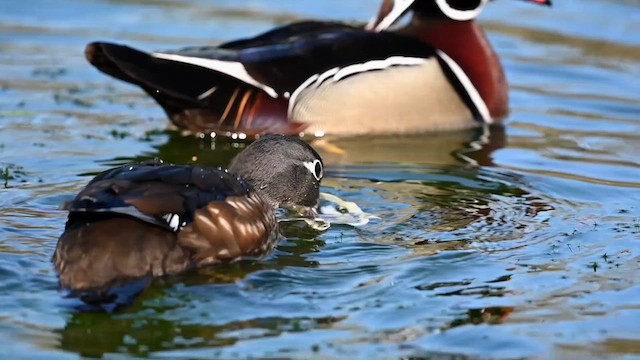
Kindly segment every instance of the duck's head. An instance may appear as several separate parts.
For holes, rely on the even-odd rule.
[[[309,145],[299,138],[280,135],[266,135],[254,142],[234,158],[229,168],[229,172],[247,181],[264,200],[274,207],[281,207],[299,210],[315,208],[318,202],[320,183],[324,173],[322,160],[318,153]]]
[[[490,0],[384,0],[377,17],[372,22],[368,24],[368,28],[375,31],[381,31],[385,30],[395,23],[406,13],[413,11],[423,17],[440,18],[448,19],[456,21],[468,21],[477,17],[482,11]],[[551,5],[551,0],[520,0],[541,5]]]

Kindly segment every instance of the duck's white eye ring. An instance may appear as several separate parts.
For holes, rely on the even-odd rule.
[[[320,160],[317,159],[311,162],[303,162],[304,167],[308,169],[314,177],[315,179],[319,181],[322,179],[323,175],[323,169],[322,164]]]
[[[465,21],[473,19],[477,17],[482,11],[487,4],[489,0],[478,0],[478,4],[475,8],[465,9],[457,9],[456,7],[449,4],[449,0],[435,0],[437,5],[443,13],[448,17],[453,20],[461,21]]]

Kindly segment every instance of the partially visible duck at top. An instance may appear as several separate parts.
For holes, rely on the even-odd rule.
[[[508,87],[502,67],[484,32],[475,20],[490,0],[384,0],[378,15],[366,28],[336,22],[306,21],[280,27],[252,38],[229,42],[216,47],[207,46],[148,53],[127,46],[104,42],[95,42],[88,45],[85,52],[87,59],[100,70],[119,79],[138,85],[159,103],[177,127],[197,132],[242,133],[252,136],[267,133],[334,135],[400,134],[469,128],[482,124],[500,121],[508,113]],[[388,30],[404,13],[413,13],[408,25],[396,31]],[[532,3],[550,5],[550,0],[522,0]]]
[[[306,215],[314,214],[318,203],[320,182],[323,176],[323,163],[316,151],[299,138],[279,135],[264,135],[235,157],[228,170],[186,165],[169,165],[157,163],[127,165],[105,171],[97,176],[71,201],[64,206],[70,213],[65,229],[58,242],[53,259],[62,287],[78,295],[87,302],[111,302],[113,290],[159,276],[176,274],[192,268],[230,262],[249,257],[258,257],[268,254],[279,239],[274,208],[290,208]]]

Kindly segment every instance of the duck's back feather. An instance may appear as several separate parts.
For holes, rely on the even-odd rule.
[[[222,170],[190,166],[144,164],[123,166],[105,172],[97,176],[71,201],[64,206],[69,212],[69,218],[54,255],[54,263],[59,273],[62,287],[78,292],[94,292],[101,293],[144,277],[153,277],[178,273],[189,268],[207,264],[232,261],[246,257],[258,256],[268,253],[275,243],[277,231],[273,208],[262,200],[247,183]]]
[[[250,186],[242,180],[237,179],[226,171],[195,166],[189,166],[153,164],[136,164],[123,166],[105,172],[97,176],[71,201],[63,207],[76,217],[89,217],[97,213],[117,213],[127,215],[146,222],[177,231],[176,226],[171,226],[172,216],[177,214],[180,219],[179,228],[183,227],[182,223],[190,222],[193,212],[214,201],[223,201],[230,196],[244,196],[250,192]]]
[[[259,41],[260,37],[248,40],[244,40],[234,47],[191,47],[173,51],[155,52],[152,56],[178,55],[181,61],[196,63],[202,60],[202,67],[206,67],[206,60],[214,60],[241,64],[246,72],[259,83],[272,89],[278,97],[293,91],[312,75],[321,73],[327,70],[376,60],[382,60],[392,57],[411,57],[430,58],[435,56],[435,50],[416,39],[392,33],[375,33],[344,24],[320,23],[315,26],[305,27],[305,32],[276,36],[270,36]]]
[[[329,31],[339,31],[345,29],[351,29],[355,27],[337,22],[315,21],[302,21],[278,27],[254,37],[227,42],[219,45],[219,48],[226,49],[243,49],[256,47],[273,45],[275,43],[287,42],[296,37],[303,36],[307,34]]]

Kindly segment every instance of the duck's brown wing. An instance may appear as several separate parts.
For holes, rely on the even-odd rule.
[[[76,221],[69,225],[59,239],[53,258],[54,266],[58,272],[61,287],[72,291],[81,295],[89,291],[101,294],[143,278],[179,273],[188,268],[191,262],[189,253],[178,246],[175,234],[156,226],[127,217],[105,217],[105,219],[88,223]]]
[[[212,202],[195,212],[192,222],[183,229],[178,235],[178,243],[193,253],[193,261],[196,266],[232,261],[247,257],[258,257],[268,254],[276,244],[278,239],[277,225],[274,210],[271,206],[260,199],[257,194],[253,193],[246,196],[231,196],[222,201]]]
[[[174,231],[179,230],[190,222],[195,211],[214,201],[224,201],[227,197],[247,195],[251,190],[249,185],[223,170],[194,166],[166,165],[158,163],[156,164],[137,164],[127,165],[106,171],[98,175],[71,201],[65,204],[65,209],[70,211],[70,222],[78,218],[86,219],[103,214],[121,214]]]
[[[276,225],[274,211],[244,182],[222,170],[190,166],[176,166],[156,164],[128,165],[107,171],[95,177],[65,208],[70,212],[65,231],[60,238],[53,259],[59,273],[62,287],[76,291],[105,291],[143,277],[151,277],[179,273],[190,267],[213,263],[232,261],[243,257],[263,255],[271,249],[275,241]]]

